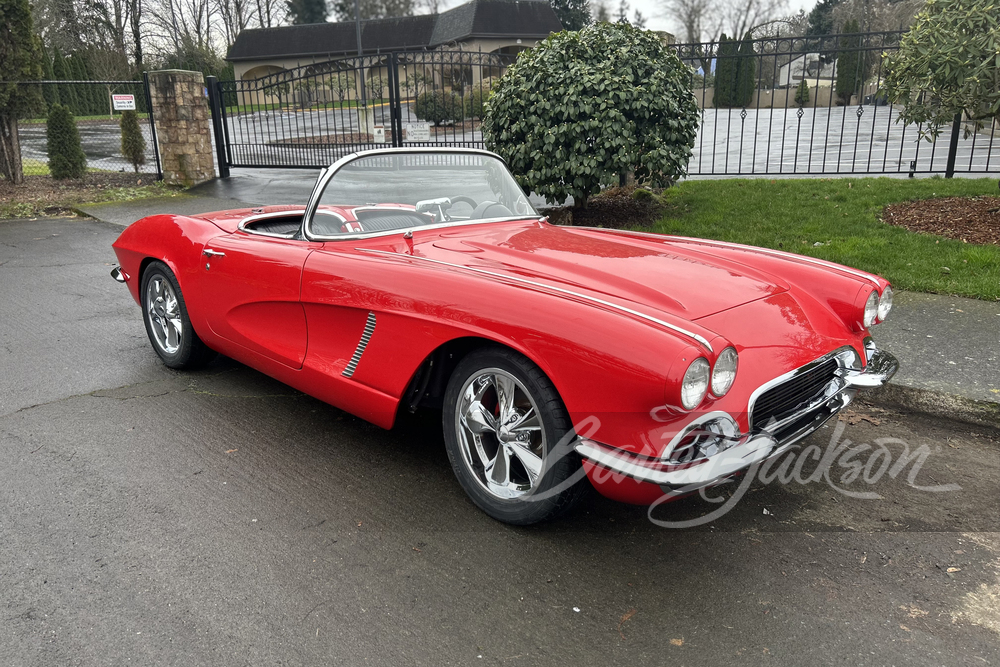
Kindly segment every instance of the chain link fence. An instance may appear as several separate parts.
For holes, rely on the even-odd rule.
[[[31,96],[38,103],[18,120],[18,132],[24,175],[29,176],[49,176],[46,116],[51,105],[60,104],[67,107],[74,116],[83,151],[86,156],[88,173],[133,173],[160,176],[155,144],[155,131],[149,116],[149,100],[144,81],[45,81],[25,82],[20,84],[36,94]],[[134,162],[123,154],[121,122],[123,107],[135,109],[145,146],[142,158]]]

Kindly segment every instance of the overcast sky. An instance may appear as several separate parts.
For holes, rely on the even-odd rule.
[[[638,9],[648,18],[647,28],[654,30],[665,30],[679,36],[681,29],[679,25],[664,13],[663,3],[657,0],[629,0],[633,10]],[[785,14],[793,14],[802,9],[808,13],[816,4],[816,0],[788,0],[788,8]],[[455,0],[454,5],[459,4],[460,0]],[[612,5],[617,7],[617,3],[612,1]]]
[[[647,28],[654,30],[664,30],[672,33],[679,37],[681,30],[680,26],[664,13],[663,4],[660,0],[628,0],[634,12],[637,8],[647,19]],[[816,3],[816,0],[787,0],[788,9],[785,14],[797,13],[800,8],[808,13]],[[453,8],[469,0],[445,0],[442,4],[442,8]],[[613,9],[617,9],[618,0],[609,0],[609,4]]]

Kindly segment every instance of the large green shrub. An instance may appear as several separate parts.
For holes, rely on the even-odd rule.
[[[905,123],[924,124],[923,132],[929,136],[936,136],[951,123],[955,115],[962,114],[978,129],[983,127],[991,118],[1000,119],[1000,10],[994,0],[964,0],[960,2],[940,0],[928,0],[909,32],[902,38],[898,52],[886,56],[886,77],[883,89],[890,101],[901,103],[903,108],[898,121]]]
[[[78,131],[72,114],[67,107],[60,104],[54,104],[49,110],[47,121],[47,149],[49,161],[49,170],[54,179],[81,178],[86,170],[86,158],[83,152]]]
[[[638,182],[664,187],[686,173],[699,121],[699,110],[690,87],[690,70],[654,34],[623,23],[597,23],[579,31],[555,33],[534,48],[524,52],[493,87],[482,126],[485,144],[506,159],[521,186],[546,197],[547,201],[562,203],[571,195],[577,206],[585,206],[587,199],[604,185],[619,184],[631,172]]]
[[[452,121],[459,122],[464,121],[464,106],[461,97],[452,92],[436,91],[429,91],[418,96],[413,110],[418,119],[428,121],[436,125]]]
[[[137,174],[139,167],[145,163],[145,157],[146,143],[139,124],[137,115],[135,111],[127,110],[122,113],[120,124],[122,154],[133,166]]]

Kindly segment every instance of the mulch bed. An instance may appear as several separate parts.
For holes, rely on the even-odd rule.
[[[70,179],[58,181],[48,176],[26,176],[24,184],[14,185],[0,178],[0,203],[9,203],[14,202],[36,204],[53,204],[42,209],[47,213],[56,214],[67,211],[60,203],[86,201],[92,198],[95,191],[112,188],[131,187],[138,185],[150,185],[156,182],[156,175],[148,174],[108,173],[88,173],[81,179]]]
[[[882,222],[902,227],[910,231],[931,234],[975,244],[989,244],[1000,245],[1000,197],[951,197],[908,202],[890,205],[883,209]]]
[[[591,198],[586,209],[572,209],[567,207],[544,209],[543,213],[549,216],[550,222],[557,224],[611,228],[622,228],[638,226],[650,226],[662,216],[663,208],[658,199],[653,196],[638,199],[633,196],[636,189],[634,186],[610,188]]]

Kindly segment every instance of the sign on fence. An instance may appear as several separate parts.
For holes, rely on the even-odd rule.
[[[136,110],[135,100],[135,96],[131,94],[112,94],[113,109],[118,111],[131,110]]]
[[[405,127],[407,141],[430,141],[430,124],[426,122],[420,122],[418,123],[408,123]]]

